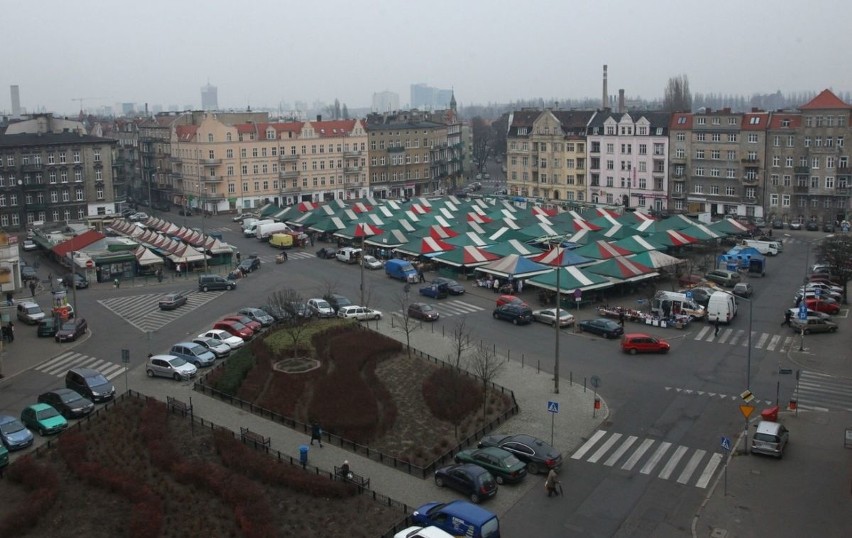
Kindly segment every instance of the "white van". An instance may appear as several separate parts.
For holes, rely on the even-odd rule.
[[[360,261],[361,252],[361,248],[345,247],[338,250],[336,254],[337,260],[345,263],[354,264]]]
[[[653,298],[651,306],[651,311],[656,314],[663,316],[675,314],[682,314],[687,315],[692,319],[703,319],[706,313],[704,308],[688,297],[684,293],[664,291],[658,291]]]
[[[779,243],[775,241],[751,240],[743,240],[742,245],[754,248],[760,253],[764,255],[774,256],[781,252],[782,248],[779,248]]]
[[[737,313],[737,304],[734,295],[728,292],[722,291],[716,291],[711,294],[706,310],[707,314],[707,320],[712,323],[717,320],[721,323],[730,323]]]
[[[276,222],[271,219],[264,219],[262,220],[255,220],[246,224],[245,222],[243,225],[243,232],[245,237],[256,237],[256,231],[258,226],[265,224],[270,224]]]
[[[270,222],[268,223],[257,223],[255,230],[255,235],[258,240],[264,241],[268,240],[273,234],[280,233],[292,233],[293,231],[287,224],[280,222]]]

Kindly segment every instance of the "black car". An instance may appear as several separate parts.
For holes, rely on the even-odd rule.
[[[772,228],[775,229],[782,229],[784,228],[784,224],[782,219],[773,219],[771,223]]]
[[[66,388],[61,388],[39,395],[37,402],[48,404],[55,408],[65,419],[78,418],[88,415],[94,410],[94,403],[73,390]]]
[[[174,292],[166,295],[161,299],[159,300],[158,305],[161,310],[173,310],[183,305],[187,304],[187,298],[185,294],[181,292]]]
[[[824,222],[822,230],[827,233],[834,233],[835,231],[835,226],[833,223],[829,222]]]
[[[531,309],[527,306],[519,304],[507,303],[495,308],[493,315],[494,319],[500,319],[510,321],[515,325],[522,324],[528,324],[532,322],[533,318]]]
[[[407,312],[409,317],[426,321],[435,321],[439,319],[439,312],[427,303],[413,303],[409,305]]]
[[[31,280],[36,281],[38,280],[38,276],[37,272],[35,268],[31,266],[22,266],[20,269],[22,281],[26,282]]]
[[[60,326],[55,335],[56,342],[63,342],[74,341],[85,334],[87,329],[87,322],[85,318],[79,318],[66,321]]]
[[[182,216],[193,216],[191,209],[183,207],[179,209],[178,214]]]
[[[51,317],[52,318],[44,318],[38,322],[37,335],[39,337],[54,337],[58,329],[59,324],[56,319]]]
[[[337,313],[341,307],[349,306],[353,304],[347,297],[337,294],[329,294],[322,297],[331,305],[331,306],[335,313]]]
[[[594,319],[580,321],[578,325],[579,330],[603,336],[606,338],[617,338],[623,334],[623,328],[616,321],[603,318],[598,318]]]
[[[336,259],[336,250],[328,247],[324,247],[319,249],[316,253],[317,257],[324,259]]]
[[[805,226],[806,230],[811,231],[819,231],[819,226],[818,222],[811,220],[813,221],[808,221]]]
[[[486,499],[494,496],[497,492],[497,485],[491,473],[482,467],[474,464],[454,464],[436,470],[434,474],[435,484],[440,487],[449,487],[469,497],[472,502],[477,504]]]
[[[260,269],[261,265],[260,259],[256,257],[250,257],[245,259],[244,259],[238,264],[237,269],[244,273],[250,273],[258,269]]]
[[[452,279],[441,277],[437,277],[432,280],[432,283],[440,285],[446,285],[450,295],[461,295],[465,293],[465,289],[463,285]]]
[[[524,434],[515,435],[493,435],[482,438],[478,444],[478,448],[491,447],[497,447],[512,453],[521,461],[527,464],[526,471],[530,474],[546,473],[551,469],[558,470],[561,466],[563,460],[561,453],[540,439]]]
[[[115,395],[115,388],[109,380],[97,370],[83,367],[77,367],[69,370],[66,375],[65,380],[66,388],[73,390],[86,397],[93,402],[102,402],[112,399]]]

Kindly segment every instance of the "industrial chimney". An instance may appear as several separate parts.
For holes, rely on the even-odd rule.
[[[608,108],[609,103],[608,103],[607,80],[607,65],[603,65],[603,78],[602,101],[602,108],[604,109]]]
[[[618,105],[618,109],[617,109],[619,113],[624,113],[625,111],[625,90],[623,89],[619,89]]]

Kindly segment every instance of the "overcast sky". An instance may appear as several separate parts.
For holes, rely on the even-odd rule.
[[[707,3],[694,0],[528,0],[520,1],[492,0],[247,0],[147,0],[143,2],[79,0],[4,1],[0,48],[0,111],[11,111],[9,85],[20,85],[22,107],[65,113],[79,111],[79,97],[87,109],[123,102],[200,107],[200,88],[208,82],[217,87],[220,108],[273,107],[282,102],[340,100],[351,108],[370,107],[373,92],[388,90],[398,93],[403,106],[410,101],[410,84],[421,82],[440,88],[453,88],[460,104],[504,102],[528,98],[600,98],[602,64],[608,64],[610,95],[624,87],[628,97],[660,98],[669,76],[687,74],[692,92],[741,94],[852,89],[850,58],[852,35],[845,27],[852,18],[852,2],[773,0],[716,0]]]

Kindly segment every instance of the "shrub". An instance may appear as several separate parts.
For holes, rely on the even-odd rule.
[[[255,360],[251,350],[246,345],[228,359],[224,364],[218,378],[212,386],[215,389],[231,396],[236,396],[238,390],[249,371],[253,368]]]
[[[460,424],[463,418],[478,410],[482,402],[482,385],[472,378],[464,375],[451,368],[438,368],[430,374],[424,381],[422,385],[422,392],[424,399],[432,414],[436,417],[456,425]]]

